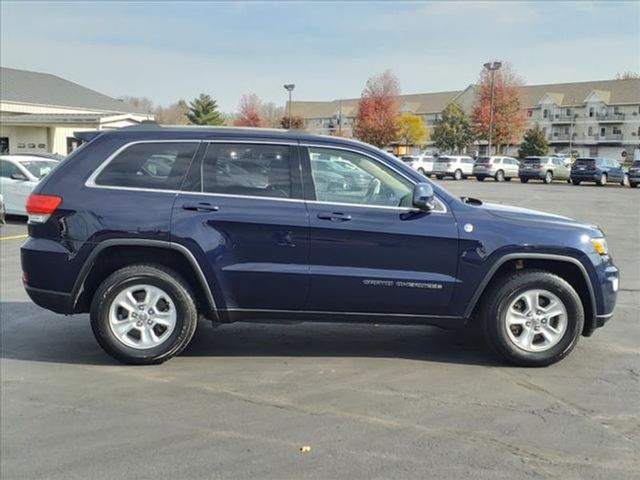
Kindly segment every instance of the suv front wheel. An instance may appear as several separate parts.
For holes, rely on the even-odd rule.
[[[509,362],[517,365],[537,367],[550,365],[560,360],[570,353],[577,343],[584,325],[584,312],[579,295],[568,282],[554,274],[539,270],[524,270],[498,280],[492,287],[481,308],[482,328],[487,342],[494,351]]]
[[[105,279],[95,292],[91,307],[91,323],[93,332],[98,342],[109,355],[122,362],[132,364],[149,364],[160,363],[181,352],[189,343],[195,332],[197,321],[197,310],[189,286],[176,272],[159,265],[137,264],[117,270]]]

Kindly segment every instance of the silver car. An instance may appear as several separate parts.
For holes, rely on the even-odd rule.
[[[473,174],[478,181],[484,181],[486,178],[491,177],[495,179],[495,181],[501,182],[505,180],[509,181],[513,178],[518,176],[519,170],[519,163],[517,159],[511,157],[499,156],[492,156],[490,157],[479,157],[476,161],[473,168]]]
[[[432,155],[428,154],[423,154],[419,156],[403,156],[401,160],[423,175],[429,177],[433,172],[434,166],[437,158]]]
[[[548,185],[555,179],[569,181],[571,170],[565,164],[563,159],[558,157],[540,156],[531,156],[525,158],[521,163],[519,171],[519,175],[521,183],[526,183],[530,180],[541,180]]]
[[[473,168],[474,162],[472,158],[468,156],[459,156],[448,155],[446,156],[439,156],[434,166],[434,173],[437,179],[441,179],[447,176],[453,177],[456,180],[464,179],[473,174]]]

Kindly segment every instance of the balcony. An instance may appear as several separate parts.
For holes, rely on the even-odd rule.
[[[622,133],[608,133],[610,134],[602,135],[598,135],[598,139],[597,137],[599,143],[617,143],[622,141],[623,137]]]
[[[610,123],[619,123],[623,122],[625,118],[625,114],[621,113],[611,112],[606,113],[599,113],[596,115],[598,122],[605,123],[609,122]]]
[[[551,143],[568,143],[571,137],[571,135],[570,134],[560,133],[555,133],[550,136],[549,141]],[[573,137],[574,142],[578,136],[574,132]]]
[[[562,124],[567,124],[574,123],[577,116],[578,115],[572,114],[555,114],[551,116],[551,120],[553,123]]]

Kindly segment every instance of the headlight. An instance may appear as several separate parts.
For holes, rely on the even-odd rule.
[[[599,237],[601,238],[593,238],[591,239],[592,245],[593,245],[596,252],[601,255],[607,255],[608,253],[608,247],[606,239],[603,237]]]

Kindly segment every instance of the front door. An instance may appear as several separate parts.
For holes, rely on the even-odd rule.
[[[380,159],[365,153],[333,148],[308,147],[301,150],[307,185],[312,184],[313,195],[308,202],[311,229],[310,284],[309,296],[305,308],[309,310],[345,313],[371,313],[436,315],[446,313],[456,281],[458,249],[458,235],[455,220],[442,201],[438,201],[438,209],[429,213],[412,211],[411,204],[413,182]],[[343,173],[336,167],[331,172],[319,168],[322,161],[344,167]]]
[[[218,309],[223,311],[282,310],[300,310],[308,289],[309,220],[306,207],[301,194],[299,159],[297,144],[209,143],[193,163],[184,185],[175,202],[172,219],[172,241],[188,247],[199,256],[199,263],[206,266],[206,273]]]

